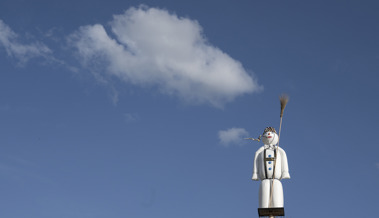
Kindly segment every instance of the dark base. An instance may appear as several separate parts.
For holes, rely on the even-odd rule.
[[[260,217],[263,216],[284,216],[284,208],[282,207],[278,208],[258,208],[258,213]]]

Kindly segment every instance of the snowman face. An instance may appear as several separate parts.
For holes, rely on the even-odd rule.
[[[267,131],[269,132],[265,132],[262,136],[262,139],[261,139],[264,144],[269,145],[276,145],[278,143],[278,139],[279,139],[277,134],[275,132]]]

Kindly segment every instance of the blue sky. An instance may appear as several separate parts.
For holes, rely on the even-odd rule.
[[[378,90],[379,48],[379,4],[375,1],[198,1],[46,1],[0,0],[0,216],[10,218],[70,217],[74,218],[121,217],[145,218],[152,217],[184,218],[201,217],[257,217],[259,183],[251,180],[254,153],[261,146],[258,142],[242,141],[243,137],[257,137],[267,125],[279,128],[279,94],[286,93],[291,97],[284,114],[280,146],[287,152],[291,179],[283,181],[286,216],[291,217],[367,217],[375,217],[379,191],[379,144],[376,140],[379,118]]]

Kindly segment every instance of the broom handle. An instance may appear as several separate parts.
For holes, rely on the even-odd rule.
[[[280,123],[279,132],[279,136],[278,134],[279,138],[278,141],[278,145],[277,145],[279,148],[280,137],[281,133],[282,119],[282,115],[280,118]]]
[[[277,158],[276,156],[274,160],[273,171],[273,179],[271,183],[270,195],[269,204],[269,208],[271,207],[272,203],[272,201],[274,189],[273,183],[274,183],[275,178],[276,162]],[[278,144],[276,149],[276,153],[278,157],[278,151],[280,139],[281,130],[282,122],[282,114],[281,112],[280,121],[279,133]]]

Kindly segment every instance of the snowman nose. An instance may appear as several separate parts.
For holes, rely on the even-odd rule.
[[[271,133],[269,131],[267,134],[267,138],[272,138]]]

